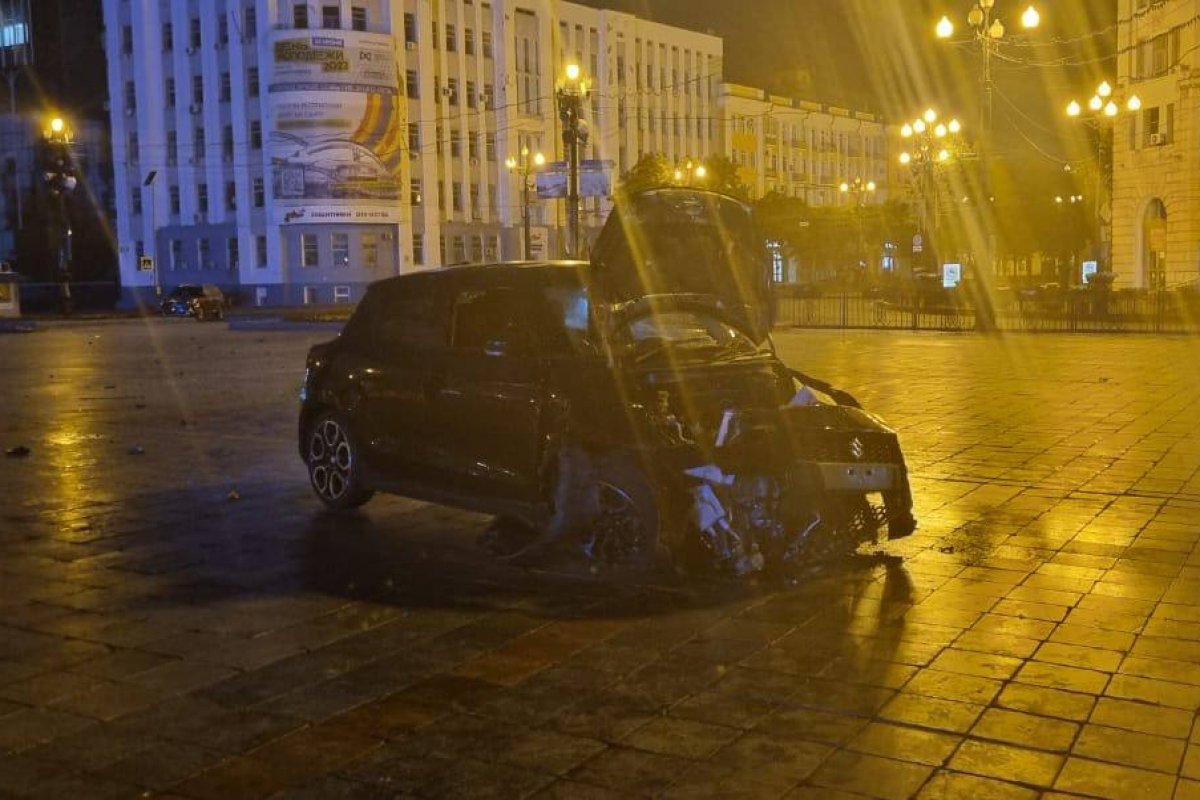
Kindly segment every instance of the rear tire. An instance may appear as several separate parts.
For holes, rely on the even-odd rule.
[[[365,486],[362,475],[361,454],[354,435],[343,417],[335,412],[327,412],[320,415],[308,430],[305,448],[305,460],[313,490],[324,505],[333,511],[346,511],[359,507],[372,498],[374,492]]]

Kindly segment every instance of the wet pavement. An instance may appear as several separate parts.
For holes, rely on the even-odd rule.
[[[920,530],[888,548],[902,563],[854,562],[790,586],[643,581],[519,567],[498,561],[474,544],[488,518],[396,498],[379,498],[348,519],[325,516],[310,496],[294,440],[296,393],[306,346],[325,337],[321,331],[236,330],[182,320],[44,325],[37,333],[0,338],[0,450],[26,446],[29,454],[0,458],[0,796],[127,797],[792,797],[1200,797],[1200,432],[1200,341],[1178,338],[783,332],[777,342],[787,361],[848,388],[899,429],[911,465]]]

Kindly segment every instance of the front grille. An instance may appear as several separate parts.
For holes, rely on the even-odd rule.
[[[799,459],[807,461],[845,463],[898,463],[901,459],[900,448],[895,434],[876,432],[824,431],[803,432],[794,439],[795,454]],[[856,452],[853,444],[856,439],[861,444],[861,456]]]

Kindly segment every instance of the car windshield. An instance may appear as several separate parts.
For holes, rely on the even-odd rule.
[[[643,361],[668,353],[677,358],[690,358],[735,357],[757,353],[759,349],[751,338],[717,317],[690,309],[654,313],[635,318],[629,322],[627,344],[635,361]]]

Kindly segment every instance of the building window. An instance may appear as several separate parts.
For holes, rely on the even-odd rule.
[[[475,263],[479,263],[483,261],[483,237],[478,235],[471,237],[471,261]]]
[[[463,208],[462,186],[461,182],[455,181],[451,183],[452,189],[452,207],[453,211],[460,212]]]
[[[408,146],[410,158],[415,158],[419,153],[421,145],[420,131],[420,127],[418,123],[408,123]]]
[[[199,213],[204,214],[208,212],[208,185],[205,183],[199,183],[197,186],[197,205]]]
[[[326,29],[341,29],[340,7],[336,5],[322,5],[322,27]]]
[[[422,183],[420,178],[412,178],[410,181],[410,204],[413,206],[421,206],[423,201],[422,194]]]
[[[417,265],[423,265],[425,260],[424,253],[424,236],[420,233],[414,233],[412,241],[412,255],[413,263]]]
[[[128,55],[132,53],[133,47],[133,30],[131,25],[123,25],[121,31],[121,50],[123,54]]]
[[[234,150],[234,144],[233,129],[231,125],[224,125],[222,132],[222,156],[224,161],[231,162],[233,158]]]
[[[194,75],[192,78],[192,102],[198,105],[203,103],[204,99],[204,94],[203,75]]]
[[[169,268],[172,272],[185,269],[186,265],[183,261],[183,244],[182,240],[176,239],[170,240],[169,249],[170,259]]]
[[[367,9],[362,6],[354,6],[351,10],[352,29],[356,31],[367,31]]]
[[[256,236],[255,242],[256,248],[256,266],[259,268],[266,268],[268,259],[267,243],[266,236]]]
[[[265,194],[263,177],[254,177],[252,183],[252,188],[253,206],[256,208],[262,208],[265,203]]]
[[[255,150],[260,150],[262,147],[262,126],[260,120],[251,120],[249,124],[249,129],[250,147]]]
[[[198,17],[194,17],[190,20],[189,33],[189,46],[193,51],[197,51],[202,47],[201,25],[201,21]]]
[[[219,92],[221,101],[226,102],[230,101],[231,97],[231,79],[230,72],[226,71],[221,72]]]
[[[240,267],[239,260],[239,241],[237,237],[229,237],[227,240],[227,265],[229,270],[236,270]]]
[[[440,263],[444,266],[447,262],[447,244],[445,234],[439,236],[439,253]]]
[[[236,210],[237,206],[236,184],[231,181],[225,183],[225,196],[226,206],[228,210]]]
[[[492,31],[483,31],[483,58],[492,58]]]
[[[244,37],[248,40],[252,40],[256,38],[257,30],[257,20],[256,9],[252,7],[245,8],[243,17],[244,23]]]
[[[332,233],[331,238],[332,264],[336,267],[347,267],[349,264],[349,236],[345,233]]]
[[[140,187],[134,189],[131,194],[131,211],[133,215],[141,215],[142,211],[142,195]]]
[[[162,50],[165,52],[169,52],[173,51],[173,28],[171,23],[164,23],[162,26]]]
[[[461,138],[460,131],[453,129],[450,132],[450,156],[457,157],[461,156]]]
[[[168,108],[173,108],[176,104],[176,84],[174,78],[167,78],[165,81],[165,103]]]
[[[458,105],[458,78],[448,78],[447,83],[447,91],[448,101],[450,105]]]
[[[169,210],[171,214],[176,215],[180,214],[180,189],[178,185],[173,185],[169,187]]]
[[[218,17],[218,43],[223,46],[227,44],[229,39],[228,32],[228,21],[226,16],[223,14]]]
[[[134,82],[130,81],[126,81],[124,89],[124,94],[125,108],[131,112],[135,110],[137,106],[136,99],[136,90]]]
[[[465,237],[461,235],[455,235],[453,238],[453,263],[460,264],[466,262],[466,254]]]
[[[474,30],[468,27],[464,29],[464,50],[466,55],[474,55],[475,50],[474,45]]]
[[[362,251],[362,262],[365,267],[370,268],[375,268],[378,264],[378,236],[374,233],[363,233],[360,240]]]
[[[455,52],[456,48],[456,27],[452,24],[448,24],[445,26],[446,38],[446,48],[447,52]]]
[[[127,156],[130,161],[136,163],[139,159],[139,141],[137,132],[133,131],[128,134],[127,141]]]
[[[302,300],[303,304],[308,305],[316,304],[318,301],[318,296],[317,287],[311,286],[304,286],[302,292]]]
[[[496,143],[495,134],[491,133],[487,133],[485,140],[485,148],[487,161],[496,161]]]
[[[418,31],[415,14],[411,13],[404,13],[404,26],[405,42],[409,44],[417,44],[417,39]]]
[[[466,96],[467,106],[472,109],[476,108],[476,84],[472,81],[467,81],[466,86]]]
[[[193,150],[193,163],[200,163],[204,161],[206,144],[205,137],[205,132],[203,128],[196,128],[194,132]]]
[[[259,69],[256,67],[249,67],[247,70],[247,79],[246,84],[247,96],[252,97],[259,97]]]
[[[478,158],[478,148],[479,134],[468,134],[468,154],[472,162],[475,162]]]
[[[335,285],[333,288],[333,299],[334,303],[342,303],[349,302],[350,298],[350,287],[345,285]]]
[[[407,97],[411,99],[415,99],[419,98],[419,84],[416,70],[406,70],[406,75],[405,80],[407,93]]]
[[[208,238],[202,238],[197,241],[198,260],[197,269],[208,269],[211,265],[211,261],[210,244]]]
[[[301,266],[307,268],[317,267],[319,263],[319,247],[318,236],[315,234],[300,234],[301,258]]]
[[[485,109],[489,110],[493,110],[494,89],[493,84],[485,83],[483,92],[482,103]]]
[[[307,2],[299,2],[293,6],[293,27],[300,29],[308,28],[309,22]]]

